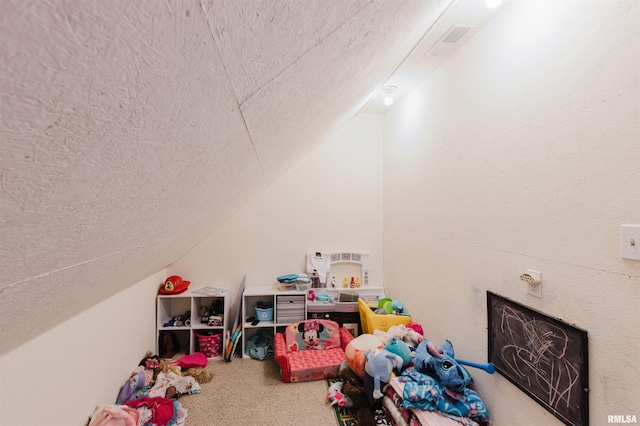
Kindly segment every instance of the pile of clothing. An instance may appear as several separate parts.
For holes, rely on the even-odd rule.
[[[99,404],[90,417],[89,426],[125,425],[130,426],[148,425],[169,426],[181,426],[185,424],[187,413],[178,400],[182,395],[201,393],[200,384],[210,382],[212,375],[205,368],[208,361],[205,355],[201,353],[185,355],[174,361],[160,360],[158,356],[147,353],[136,368],[132,372],[126,383],[122,386],[115,404]]]

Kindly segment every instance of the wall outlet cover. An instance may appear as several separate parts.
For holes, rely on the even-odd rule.
[[[542,285],[540,284],[527,284],[528,288],[528,294],[533,296],[536,297],[540,298],[542,297],[541,290]]]

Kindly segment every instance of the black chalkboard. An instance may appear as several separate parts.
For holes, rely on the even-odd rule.
[[[496,370],[567,425],[588,425],[588,347],[587,332],[559,320],[491,292],[487,292],[488,332],[489,361],[494,364]]]

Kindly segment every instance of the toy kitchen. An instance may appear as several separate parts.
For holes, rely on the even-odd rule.
[[[370,253],[347,251],[339,252],[315,252],[307,254],[306,271],[311,280],[307,293],[307,319],[321,318],[334,320],[344,327],[349,329],[356,338],[362,332],[358,302],[359,297],[373,304],[380,297],[384,297],[384,288],[370,285]]]

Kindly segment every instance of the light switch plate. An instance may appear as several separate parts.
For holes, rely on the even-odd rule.
[[[620,254],[622,259],[636,260],[640,260],[640,225],[628,225],[624,224],[620,226]]]

